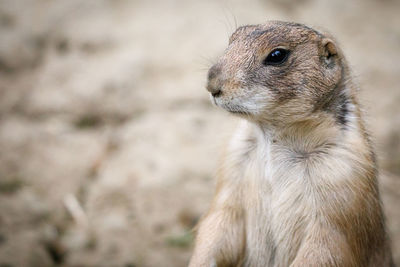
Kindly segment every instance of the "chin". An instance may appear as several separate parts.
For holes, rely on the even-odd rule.
[[[224,110],[233,115],[238,117],[246,119],[250,119],[254,117],[254,113],[253,115],[252,112],[248,110],[243,108],[244,107],[222,107]]]

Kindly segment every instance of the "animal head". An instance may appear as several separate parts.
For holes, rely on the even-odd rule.
[[[273,122],[278,123],[282,121],[291,122],[302,120],[313,114],[316,110],[323,109],[336,93],[338,86],[342,81],[344,60],[333,39],[322,34],[302,24],[276,21],[272,21],[265,24],[242,26],[233,33],[229,40],[229,44],[224,54],[209,70],[207,89],[210,93],[214,104],[232,113],[240,115],[252,120]]]

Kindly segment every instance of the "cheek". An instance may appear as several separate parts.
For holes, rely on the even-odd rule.
[[[270,110],[275,107],[278,103],[276,95],[268,88],[264,86],[255,86],[248,90],[251,92],[245,97],[243,102],[257,107],[260,110]]]
[[[304,79],[308,72],[303,70],[300,64],[296,61],[293,60],[282,66],[274,67],[273,66],[269,67],[263,76],[265,77],[263,81],[264,85],[271,91],[279,102],[285,102],[296,97],[300,93],[302,92],[304,87],[306,87],[307,79]]]
[[[286,73],[282,75],[275,75],[271,77],[271,82],[266,82],[268,89],[269,87],[270,92],[276,99],[280,103],[285,102],[294,98],[303,91],[302,78],[295,73]]]

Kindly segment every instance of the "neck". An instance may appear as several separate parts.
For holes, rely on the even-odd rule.
[[[297,152],[301,154],[309,154],[319,150],[324,147],[333,146],[340,142],[343,142],[345,130],[339,126],[333,118],[328,116],[325,114],[320,114],[314,118],[296,123],[283,127],[271,127],[267,125],[259,124],[255,126],[261,134],[268,142]]]
[[[286,124],[281,121],[275,124],[265,121],[254,122],[260,133],[272,143],[279,144],[290,147],[297,150],[309,152],[326,144],[334,144],[338,143],[342,144],[346,142],[346,136],[350,135],[362,139],[362,133],[364,128],[359,115],[359,111],[356,101],[352,95],[353,87],[349,79],[343,77],[333,90],[316,104],[311,114],[304,118]]]
[[[260,136],[270,143],[282,146],[292,150],[307,154],[320,150],[321,147],[330,147],[339,144],[343,145],[347,142],[353,142],[353,138],[362,139],[361,128],[361,123],[358,118],[358,112],[355,105],[351,99],[340,95],[334,100],[337,106],[328,110],[322,110],[315,111],[309,116],[303,120],[284,125],[275,126],[268,123],[258,122],[254,124]]]

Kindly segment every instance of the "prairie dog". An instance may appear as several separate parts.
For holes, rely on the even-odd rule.
[[[291,267],[316,266],[394,266],[387,236],[377,182],[377,169],[373,149],[363,122],[356,96],[356,87],[352,82],[350,71],[342,52],[333,38],[301,24],[277,21],[270,21],[265,24],[242,26],[233,33],[223,56],[209,69],[207,88],[215,105],[244,119],[230,141],[218,174],[216,193],[208,212],[200,222],[194,250],[189,266],[242,266],[255,267],[268,266]]]

